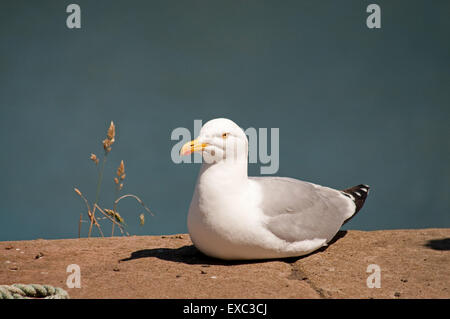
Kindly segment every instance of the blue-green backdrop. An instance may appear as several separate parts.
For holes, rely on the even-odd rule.
[[[194,119],[208,120],[217,117],[228,117],[244,128],[280,127],[280,168],[277,175],[294,177],[337,188],[367,183],[373,188],[362,212],[348,224],[346,228],[364,230],[405,228],[450,227],[450,91],[449,62],[450,1],[268,1],[254,0],[201,1],[187,0],[142,1],[108,0],[34,1],[2,0],[0,8],[0,240],[78,237],[78,217],[85,207],[73,190],[75,185],[93,201],[97,172],[89,157],[91,152],[101,155],[101,142],[111,119],[117,124],[117,138],[107,163],[101,199],[102,206],[112,206],[114,171],[121,159],[125,160],[127,174],[125,191],[139,195],[155,213],[155,217],[146,216],[145,226],[139,226],[138,216],[143,210],[131,200],[122,202],[119,210],[126,220],[129,232],[136,235],[181,233],[187,231],[186,218],[199,164],[174,165],[169,154],[174,145],[169,135],[176,126],[192,129]],[[74,2],[81,6],[82,29],[67,29],[66,24],[66,6]],[[373,2],[381,6],[382,29],[368,29],[366,7]],[[259,164],[249,166],[250,175],[259,175]],[[110,234],[110,224],[103,223],[105,233]],[[83,223],[82,236],[86,236],[88,226]]]

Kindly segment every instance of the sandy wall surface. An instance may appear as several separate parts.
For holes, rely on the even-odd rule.
[[[209,258],[196,250],[187,234],[164,236],[140,236],[105,238],[18,241],[14,242],[0,242],[0,284],[29,283],[49,284],[66,289],[71,298],[450,298],[450,229],[423,229],[417,230],[357,231],[340,231],[331,245],[303,258],[250,262],[226,262]],[[66,284],[69,274],[66,267],[71,264],[77,264],[80,268],[81,288],[68,288]],[[369,288],[367,283],[369,275],[369,285],[377,283],[375,269],[379,269],[379,288]],[[367,273],[369,265],[376,265]]]

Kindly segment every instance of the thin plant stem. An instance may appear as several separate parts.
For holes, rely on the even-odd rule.
[[[154,215],[150,210],[143,202],[140,198],[135,195],[131,194],[127,194],[118,198],[114,203],[114,207],[116,207],[120,200],[125,199],[123,198],[131,197],[138,201],[148,213],[150,213],[153,217]]]
[[[75,190],[80,197],[82,198],[85,203],[87,208],[88,216],[91,220],[93,220],[94,225],[97,227],[102,237],[104,237],[104,236],[99,224],[96,219],[91,212],[91,207],[90,209],[89,203],[87,199],[79,190],[75,188]],[[80,215],[79,235],[80,237],[81,223],[81,217]]]
[[[99,232],[101,236],[101,237],[105,237],[104,236],[103,232],[100,226],[100,224],[96,223],[98,224],[97,227]]]
[[[115,198],[117,198],[119,194],[120,182],[116,185],[115,194]],[[114,214],[116,214],[117,211],[116,210],[117,205],[116,202],[114,202],[113,209]],[[112,228],[111,237],[115,236],[114,235],[114,231],[115,223],[112,224]]]
[[[82,213],[80,213],[79,225],[78,230],[78,238],[81,238],[81,231],[82,217]]]
[[[111,237],[114,237],[114,229],[115,225],[113,222],[112,225]]]
[[[97,186],[95,202],[94,203],[92,213],[90,226],[88,236],[88,238],[91,237],[91,233],[95,215],[95,212],[99,198],[101,187],[102,180],[103,176],[103,173],[107,157],[108,152],[105,152],[104,158],[103,158],[100,170],[99,171]]]

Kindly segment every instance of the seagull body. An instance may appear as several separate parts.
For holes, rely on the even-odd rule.
[[[368,185],[359,185],[342,191],[291,178],[279,177],[248,177],[247,170],[248,140],[242,129],[229,119],[216,119],[208,122],[203,126],[197,139],[184,145],[181,151],[182,156],[201,150],[204,160],[197,181],[188,214],[188,230],[194,245],[205,254],[217,258],[228,260],[270,259],[305,255],[325,246],[335,235],[343,224],[351,218],[363,205],[369,190]]]

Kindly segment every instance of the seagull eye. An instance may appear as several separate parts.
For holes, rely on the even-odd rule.
[[[229,135],[229,133],[223,133],[222,136],[223,139],[226,139]]]

